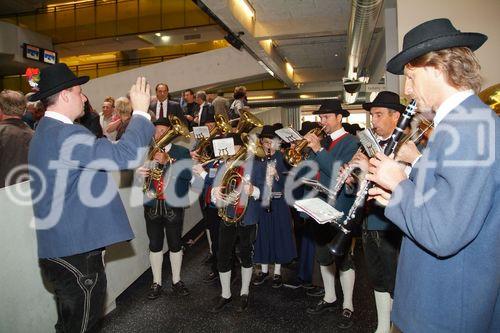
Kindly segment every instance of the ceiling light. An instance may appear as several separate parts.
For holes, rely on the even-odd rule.
[[[334,56],[337,57],[340,55],[338,53],[334,53]]]
[[[48,9],[52,9],[59,6],[70,5],[74,5],[83,3],[94,2],[94,0],[77,0],[79,1],[74,1],[64,2],[49,4],[47,6]]]
[[[239,0],[241,7],[245,13],[245,14],[251,18],[254,18],[255,16],[255,11],[252,7],[247,1],[248,0]]]
[[[286,70],[290,72],[293,72],[293,68],[291,64],[288,62],[286,62]]]
[[[161,39],[163,42],[168,42],[170,40],[170,36],[162,36]]]
[[[308,99],[313,97],[310,95],[305,94],[301,94],[300,96],[299,94],[299,98],[304,99]]]
[[[161,33],[157,32],[159,33],[155,33],[155,36],[160,37],[161,37]]]
[[[250,100],[258,100],[271,99],[275,96],[269,95],[263,95],[259,96],[247,96],[247,99]]]

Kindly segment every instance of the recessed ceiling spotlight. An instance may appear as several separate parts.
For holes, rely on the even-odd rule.
[[[159,33],[155,33],[155,36],[160,37],[161,37],[161,33],[157,32]]]
[[[334,53],[334,56],[337,57],[338,57],[339,54],[338,53]]]
[[[162,36],[161,39],[163,42],[168,42],[170,40],[170,36]]]

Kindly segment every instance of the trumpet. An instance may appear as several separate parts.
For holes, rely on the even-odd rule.
[[[303,150],[307,147],[308,143],[307,139],[303,139],[297,142],[295,148],[287,148],[285,151],[284,158],[286,162],[290,165],[294,167],[298,165],[301,161],[305,159],[304,155]],[[321,127],[323,128],[315,128],[311,130],[306,134],[313,134],[319,137],[323,133],[326,126]]]

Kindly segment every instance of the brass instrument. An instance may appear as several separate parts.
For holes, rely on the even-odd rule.
[[[190,134],[188,127],[176,116],[169,117],[172,127],[160,137],[156,141],[154,137],[148,153],[148,161],[153,161],[155,155],[159,152],[163,152],[165,147],[177,137],[182,136],[189,138]],[[153,181],[161,181],[163,174],[163,169],[159,167],[158,163],[154,163],[150,168],[149,174],[145,180],[143,187],[143,191],[149,198],[156,199],[157,195],[156,191],[154,187]],[[170,157],[167,153],[167,160],[165,164],[169,164],[172,162]]]
[[[485,89],[481,92],[479,94],[480,99],[499,115],[500,115],[500,83],[498,83]]]
[[[242,133],[241,138],[243,142],[243,145],[236,154],[226,161],[227,165],[227,168],[221,180],[221,185],[222,207],[218,208],[218,214],[225,223],[238,223],[243,217],[246,210],[248,198],[243,192],[243,183],[247,183],[248,181],[241,173],[241,166],[243,162],[251,156],[254,155],[260,158],[265,157],[265,152],[258,140],[252,141],[247,133]]]
[[[207,148],[210,146],[212,140],[218,135],[225,135],[232,132],[232,128],[228,119],[224,115],[220,114],[215,114],[215,125],[210,132],[208,138],[201,138],[198,143],[197,148],[196,146],[195,151],[198,156],[198,161],[203,164],[212,158]]]
[[[245,110],[241,110],[241,115],[236,129],[236,133],[240,134],[244,133],[248,133],[255,128],[259,128],[263,127],[263,122],[249,111]]]
[[[298,165],[304,158],[303,150],[307,147],[308,143],[307,139],[303,139],[296,142],[296,146],[293,149],[288,147],[285,151],[284,158],[286,162],[290,165],[294,167]],[[319,137],[323,133],[326,126],[320,128],[315,128],[311,130],[306,134],[313,134]]]

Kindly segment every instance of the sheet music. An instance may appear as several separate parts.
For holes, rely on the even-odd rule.
[[[208,138],[210,135],[209,130],[207,126],[196,126],[198,127],[193,127],[193,133],[195,138],[197,139],[204,138]]]
[[[297,200],[293,206],[298,210],[304,212],[320,224],[329,223],[339,219],[343,216],[343,213],[337,210],[333,207],[324,201],[318,198],[311,198],[309,199]]]
[[[274,132],[284,141],[288,143],[303,139],[303,137],[296,131],[293,128],[289,127],[284,127],[286,128],[279,129]]]
[[[306,178],[302,178],[301,180],[303,184],[307,185],[325,194],[329,197],[335,197],[336,193],[333,192],[323,185],[318,181],[313,179]]]
[[[230,156],[235,154],[234,139],[232,138],[225,138],[221,139],[212,140],[213,146],[214,157],[221,157]]]

